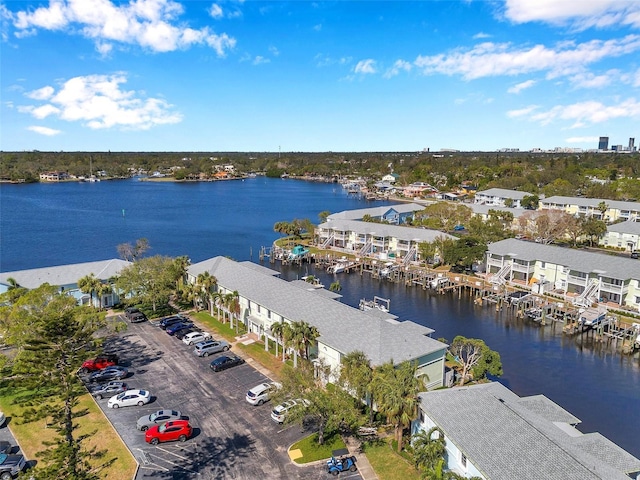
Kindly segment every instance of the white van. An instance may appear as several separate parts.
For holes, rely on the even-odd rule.
[[[268,383],[262,383],[254,387],[247,392],[246,397],[246,401],[252,405],[261,405],[269,400],[272,393],[278,389],[281,388],[281,384],[274,382]]]

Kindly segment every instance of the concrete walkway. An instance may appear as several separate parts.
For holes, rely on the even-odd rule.
[[[365,454],[361,450],[361,442],[356,438],[352,436],[347,437],[343,437],[350,454],[356,457],[356,465],[358,466],[358,470],[363,480],[378,480],[378,477]]]

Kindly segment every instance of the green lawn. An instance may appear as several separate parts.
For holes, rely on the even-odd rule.
[[[91,458],[91,462],[97,465],[112,461],[114,462],[102,472],[103,478],[110,480],[131,480],[137,468],[136,462],[127,448],[110,424],[91,396],[87,394],[80,398],[80,402],[76,411],[87,409],[88,413],[75,419],[80,427],[74,432],[76,436],[94,432],[98,432],[85,440],[84,445],[87,449],[95,447],[99,451],[106,450],[105,456],[100,459]],[[31,460],[38,460],[37,452],[44,450],[43,442],[53,440],[56,436],[55,431],[47,427],[45,419],[30,423],[22,423],[21,415],[25,408],[15,404],[15,399],[26,392],[23,390],[5,387],[0,390],[0,408],[11,419],[9,427],[19,443],[26,457]]]
[[[409,462],[394,451],[391,447],[390,438],[389,441],[385,440],[381,440],[377,442],[363,444],[363,450],[380,480],[420,480],[421,477],[419,473]]]
[[[230,342],[234,342],[236,337],[245,333],[245,329],[243,324],[239,324],[237,333],[235,329],[231,329],[229,323],[223,323],[215,317],[213,317],[205,311],[188,314],[202,324],[208,327],[212,332],[215,338],[221,337]]]
[[[328,438],[325,438],[325,443],[322,445],[318,445],[318,436],[316,432],[291,446],[290,450],[294,450],[298,449],[302,451],[303,456],[294,460],[297,464],[302,464],[330,458],[333,450],[345,448],[347,447],[339,434],[335,434]]]

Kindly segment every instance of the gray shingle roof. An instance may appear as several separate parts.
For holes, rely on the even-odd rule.
[[[488,480],[538,480],[542,479],[583,480],[629,480],[623,472],[640,468],[640,461],[611,442],[607,444],[608,451],[598,451],[598,447],[588,448],[590,435],[581,435],[576,431],[577,437],[569,435],[550,421],[527,408],[532,402],[521,402],[517,395],[498,383],[494,383],[420,393],[421,408]]]
[[[465,203],[464,205],[470,207],[475,214],[487,215],[490,210],[505,212],[509,212],[513,214],[514,218],[518,218],[520,216],[525,212],[530,211],[522,208],[513,208],[494,206],[482,204],[470,203]]]
[[[596,273],[603,276],[623,280],[640,279],[640,264],[637,260],[606,254],[582,251],[574,249],[536,243],[514,239],[505,239],[488,245],[489,253],[504,256],[511,256],[518,259],[530,261],[538,260],[569,267],[573,270],[588,273]]]
[[[375,207],[363,209],[350,210],[339,212],[329,215],[328,219],[358,220],[363,218],[365,215],[369,215],[373,217],[381,217],[391,210],[394,210],[399,213],[408,213],[420,211],[424,209],[424,206],[416,203],[400,203],[392,205]]]
[[[476,192],[475,196],[487,196],[503,198],[509,198],[513,199],[522,200],[526,196],[531,196],[532,194],[528,192],[519,191],[499,188],[492,188],[482,191]]]
[[[90,262],[67,265],[0,273],[0,283],[7,284],[7,278],[13,278],[21,286],[30,289],[34,289],[45,283],[58,286],[76,285],[78,280],[92,273],[100,280],[106,280],[118,274],[121,270],[130,265],[130,262],[118,259],[111,259],[100,261]]]
[[[640,212],[640,202],[618,201],[614,200],[591,198],[578,197],[558,196],[552,196],[545,199],[541,199],[540,203],[548,204],[569,205],[576,205],[586,207],[592,207],[597,208],[600,203],[603,202],[607,204],[611,208],[622,210],[627,210],[636,212]]]
[[[238,291],[240,295],[267,308],[276,314],[293,321],[301,320],[317,327],[321,335],[319,340],[344,354],[357,350],[363,351],[375,366],[393,360],[396,364],[406,360],[413,360],[428,354],[446,350],[446,345],[428,336],[433,330],[411,322],[396,322],[393,315],[389,315],[389,321],[374,315],[370,315],[357,309],[270,275],[266,275],[251,267],[245,262],[239,263],[223,257],[217,257],[192,265],[188,270],[189,275],[196,276],[206,270],[217,278],[218,284],[226,289]]]
[[[615,224],[607,226],[608,231],[612,232],[640,235],[640,221],[626,221]]]
[[[354,220],[334,219],[330,221],[322,224],[317,228],[324,229],[332,229],[338,231],[349,231],[364,235],[372,235],[380,237],[391,237],[406,241],[432,242],[438,237],[457,240],[457,238],[441,231],[379,223],[365,222]]]

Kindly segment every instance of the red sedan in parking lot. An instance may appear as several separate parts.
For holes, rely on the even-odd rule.
[[[187,420],[175,420],[163,424],[150,427],[145,433],[145,438],[146,442],[155,445],[159,444],[161,442],[173,441],[178,440],[182,442],[186,441],[192,434],[192,428]]]

